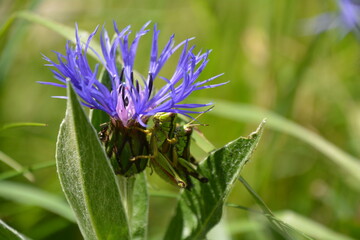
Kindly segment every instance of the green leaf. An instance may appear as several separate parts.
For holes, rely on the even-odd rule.
[[[30,239],[21,234],[9,226],[1,220],[0,221],[0,239],[9,240],[30,240]]]
[[[216,104],[216,111],[208,112],[211,114],[215,114],[221,117],[227,118],[238,121],[257,122],[265,117],[268,118],[268,124],[269,128],[286,133],[303,141],[309,144],[329,158],[333,163],[346,172],[348,176],[350,176],[358,182],[360,179],[360,159],[357,158],[345,152],[319,135],[294,122],[287,119],[273,112],[253,106],[242,104],[238,104],[226,101],[218,100],[213,100]],[[360,190],[358,183],[357,186],[350,185]],[[202,99],[201,101],[206,101],[206,99]],[[346,183],[351,183],[350,181]]]
[[[165,239],[205,239],[207,232],[221,220],[223,206],[242,168],[245,164],[249,160],[259,141],[264,127],[265,121],[263,121],[257,130],[246,138],[242,137],[211,153],[209,157],[199,165],[199,171],[210,180],[207,184],[194,181],[194,188],[189,191],[184,191],[181,195],[176,211],[175,215],[171,221],[165,237]]]
[[[72,222],[75,222],[75,218],[73,213],[66,202],[61,198],[57,196],[39,189],[32,186],[8,181],[0,181],[0,197],[6,199],[16,202],[29,205],[37,206],[59,215],[67,219]]]
[[[85,239],[129,239],[129,227],[125,210],[122,203],[118,184],[115,175],[98,138],[97,134],[88,119],[71,85],[68,83],[67,92],[68,98],[66,115],[61,125],[57,143],[56,156],[58,173],[63,190],[71,207],[74,211],[81,231]]]

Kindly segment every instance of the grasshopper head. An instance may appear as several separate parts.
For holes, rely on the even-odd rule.
[[[187,186],[187,184],[183,181],[178,181],[177,183],[178,187],[182,188],[186,188]]]
[[[191,136],[191,135],[193,131],[193,126],[186,124],[182,126],[181,125],[177,125],[176,130],[175,128],[175,133],[176,137],[179,138],[181,142],[181,139],[185,137],[186,139],[186,137]]]
[[[193,127],[195,126],[191,125],[185,124],[183,127],[184,132],[186,136],[191,135],[193,131]]]
[[[161,113],[156,113],[153,118],[153,123],[154,121],[155,126],[166,126],[170,124],[173,124],[175,120],[176,116],[176,114],[171,112],[159,112]]]

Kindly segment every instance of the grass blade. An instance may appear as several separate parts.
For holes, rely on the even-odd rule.
[[[61,198],[50,193],[46,192],[42,190],[29,185],[22,184],[8,181],[0,181],[0,194],[1,198],[7,199],[16,202],[29,205],[37,206],[47,210],[65,218],[72,222],[75,222],[75,218],[73,213],[66,202]]]
[[[9,226],[1,220],[0,221],[0,239],[13,240],[30,240],[30,239],[21,234]]]
[[[315,221],[304,216],[302,216],[292,211],[282,211],[284,212],[275,213],[276,216],[283,221],[296,228],[300,230],[306,234],[313,237],[317,239],[336,240],[353,240],[355,239],[343,235],[330,229],[323,225]]]
[[[41,162],[28,167],[24,167],[18,170],[15,170],[3,172],[0,175],[0,180],[4,180],[15,177],[21,175],[25,175],[25,174],[34,172],[34,171],[46,168],[55,166],[56,163],[53,161],[48,161],[44,162]]]
[[[30,22],[39,24],[59,34],[65,38],[75,42],[75,29],[56,22],[36,14],[29,11],[18,11],[8,18],[7,22],[3,24],[0,30],[0,37],[5,37],[11,26],[16,18],[24,19]],[[99,43],[93,39],[90,45],[96,52],[100,53],[101,49]],[[83,41],[89,37],[89,33],[80,29],[79,33],[82,37]],[[88,54],[96,59],[98,58],[92,51],[88,51]]]
[[[210,114],[215,114],[227,118],[238,121],[257,122],[261,119],[268,118],[268,124],[269,128],[286,133],[303,141],[309,144],[329,158],[335,164],[346,172],[348,176],[352,177],[358,181],[360,181],[360,160],[343,151],[319,135],[273,112],[253,106],[235,103],[219,100],[214,100],[216,103],[216,111],[211,111]]]
[[[239,177],[239,181],[245,186],[246,190],[250,193],[254,200],[255,200],[262,210],[264,215],[269,221],[271,225],[278,233],[282,235],[285,239],[292,240],[298,239],[299,235],[303,238],[311,240],[312,238],[308,237],[306,234],[295,229],[291,226],[285,223],[276,217],[261,198],[242,177]]]
[[[14,169],[18,172],[20,172],[24,167],[19,163],[10,157],[6,154],[1,151],[0,152],[0,161],[4,163]],[[28,179],[29,181],[33,182],[35,179],[34,175],[32,173],[28,172],[23,172],[24,177]],[[1,180],[1,176],[0,178]]]
[[[16,123],[12,123],[3,125],[0,129],[0,131],[2,131],[13,128],[26,127],[43,127],[47,126],[47,124],[41,123],[22,122],[18,122]]]

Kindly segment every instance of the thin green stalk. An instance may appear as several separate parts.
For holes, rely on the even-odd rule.
[[[119,175],[117,175],[120,189],[120,192],[122,197],[122,201],[127,215],[128,221],[129,222],[131,222],[131,220],[133,213],[133,197],[134,189],[135,177],[126,177]]]

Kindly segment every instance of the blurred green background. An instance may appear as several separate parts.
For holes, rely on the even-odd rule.
[[[259,112],[257,120],[257,108],[266,109],[306,128],[354,157],[360,157],[360,115],[359,42],[352,33],[342,38],[336,29],[320,35],[304,36],[301,26],[304,20],[330,10],[337,10],[334,1],[312,0],[299,1],[291,0],[264,1],[224,0],[189,0],[177,1],[155,0],[148,1],[132,0],[70,0],[0,0],[0,22],[2,26],[15,13],[22,10],[28,10],[47,18],[71,27],[77,22],[80,28],[90,32],[99,24],[111,29],[113,19],[121,28],[131,24],[134,32],[149,20],[158,23],[160,34],[160,45],[165,44],[171,34],[175,32],[175,39],[179,42],[188,37],[197,37],[192,42],[199,49],[213,49],[208,66],[201,78],[205,79],[223,72],[226,73],[217,82],[230,80],[229,84],[221,87],[197,92],[192,95],[192,100],[203,98],[211,99],[216,104],[213,112],[202,117],[201,122],[211,125],[200,129],[217,148],[240,136],[246,136],[254,130],[264,115]],[[241,173],[275,213],[288,210],[321,224],[329,230],[356,239],[360,237],[360,213],[359,182],[349,178],[349,174],[341,166],[342,162],[335,164],[329,156],[319,151],[312,144],[289,135],[284,124],[282,130],[276,131],[269,125],[252,160]],[[52,50],[64,52],[66,39],[41,25],[20,19],[15,21],[0,38],[0,125],[16,122],[34,122],[47,123],[48,127],[32,127],[8,129],[0,132],[0,151],[26,166],[54,160],[55,144],[59,125],[64,115],[66,101],[49,97],[66,94],[64,89],[37,84],[36,81],[54,81],[52,74],[45,66],[41,53],[55,60]],[[35,239],[82,239],[77,226],[64,218],[29,203],[26,199],[12,198],[0,189],[0,218],[24,234]],[[247,211],[226,207],[225,222],[219,231],[225,230],[232,239],[281,239],[269,227],[262,218]],[[171,198],[152,196],[151,201],[149,235],[151,239],[160,239],[173,212],[176,200]],[[32,184],[21,175],[8,180],[33,185],[64,199],[54,166],[34,171],[35,180]],[[222,107],[217,105],[217,99],[247,105],[254,117],[243,114],[240,120],[235,117],[236,110],[225,117],[215,113]],[[256,208],[254,201],[238,182],[228,201],[239,205]],[[150,35],[144,38],[144,47],[140,46],[136,61],[136,69],[145,74],[148,66]],[[151,191],[166,190],[176,193],[176,189],[152,175],[150,179]],[[0,171],[5,172],[12,169],[0,162]],[[175,59],[166,70],[170,73],[176,63]],[[271,122],[273,115],[264,113]],[[208,237],[214,239],[217,231]]]

